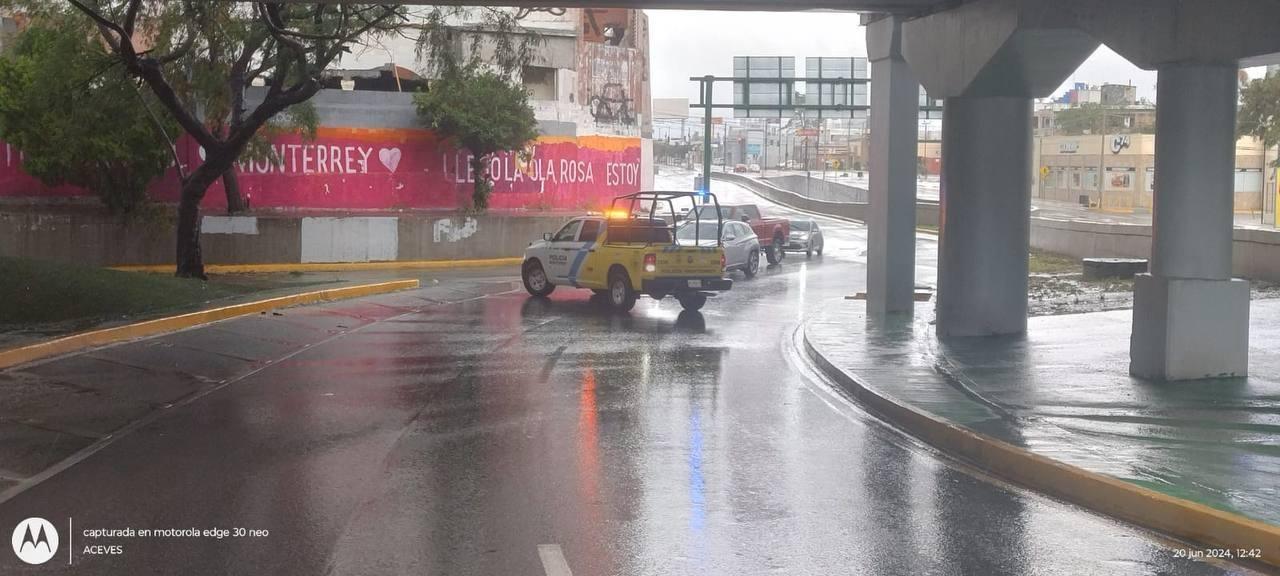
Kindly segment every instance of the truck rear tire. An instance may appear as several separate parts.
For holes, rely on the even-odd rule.
[[[631,282],[628,275],[625,271],[618,270],[611,273],[609,277],[609,302],[612,308],[620,312],[629,312],[635,305],[638,297],[631,285]]]
[[[781,237],[775,237],[771,245],[766,250],[766,255],[768,263],[772,265],[780,263],[784,256],[783,245],[784,247],[783,241]]]

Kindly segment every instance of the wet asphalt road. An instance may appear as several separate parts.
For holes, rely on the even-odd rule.
[[[285,311],[283,316],[253,317],[94,353],[117,364],[142,365],[168,342],[205,353],[184,370],[205,379],[202,394],[110,439],[0,504],[0,526],[6,531],[28,515],[48,518],[63,531],[59,558],[32,568],[0,553],[2,574],[428,574],[463,575],[618,574],[1213,574],[1225,567],[1176,559],[1175,545],[1101,517],[1006,486],[948,463],[846,402],[807,368],[795,346],[801,316],[821,313],[824,302],[863,289],[865,230],[856,225],[826,220],[827,256],[808,261],[795,255],[709,303],[702,314],[680,312],[678,303],[643,299],[628,317],[609,314],[582,291],[559,289],[548,302],[510,290],[512,278],[467,276],[477,295],[444,299],[408,293]],[[85,529],[214,529],[267,530],[238,537],[85,537]],[[931,283],[933,242],[922,242],[921,269]],[[88,555],[85,546],[120,546],[119,554]],[[724,187],[722,201],[755,200]],[[67,558],[67,521],[72,521],[71,562]]]

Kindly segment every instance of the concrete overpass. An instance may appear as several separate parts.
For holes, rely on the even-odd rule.
[[[1280,51],[1280,36],[1273,28],[1280,19],[1280,3],[1273,0],[868,0],[560,0],[554,3],[473,0],[457,4],[722,10],[839,10],[868,12],[868,52],[872,65],[872,130],[868,280],[869,310],[878,315],[909,313],[913,308],[917,89],[921,83],[932,97],[945,100],[942,216],[936,328],[943,337],[979,337],[1024,333],[1027,326],[1027,281],[1032,150],[1031,110],[1033,98],[1048,96],[1102,43],[1140,67],[1159,71],[1152,266],[1136,283],[1130,372],[1157,380],[1246,375],[1247,371],[1249,284],[1231,277],[1233,164],[1238,66]]]
[[[923,15],[946,7],[960,4],[964,0],[799,0],[795,1],[777,0],[564,0],[549,2],[528,2],[516,0],[435,1],[425,0],[402,0],[399,4],[416,5],[507,6],[525,8],[553,7],[558,8],[610,8],[769,11],[791,11],[826,10],[888,13],[906,15]],[[354,0],[318,0],[325,3],[354,3]],[[317,0],[292,0],[298,2],[315,4]]]

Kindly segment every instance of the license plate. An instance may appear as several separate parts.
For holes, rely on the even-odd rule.
[[[688,280],[688,287],[693,288],[701,288],[704,283],[700,280]]]

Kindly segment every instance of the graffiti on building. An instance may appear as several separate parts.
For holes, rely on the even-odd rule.
[[[620,46],[627,45],[634,47],[629,41],[627,34],[633,11],[623,8],[586,8],[581,10],[583,40],[588,42]]]
[[[593,95],[590,100],[590,112],[597,122],[618,123],[629,125],[635,124],[635,118],[631,110],[631,100],[624,85],[616,82],[604,83],[599,92]]]
[[[579,76],[581,101],[587,103],[592,116],[598,123],[619,124],[631,126],[636,124],[639,111],[636,104],[636,98],[641,86],[640,65],[637,61],[641,58],[639,50],[586,42],[580,54],[581,59]]]
[[[469,154],[442,143],[427,130],[321,128],[317,139],[305,142],[300,135],[283,134],[274,138],[268,158],[241,162],[237,165],[242,193],[253,198],[254,208],[387,210],[418,209],[455,209],[469,204],[473,186]],[[560,208],[565,209],[602,208],[616,195],[638,191],[642,144],[638,137],[585,136],[541,138],[523,152],[494,154],[489,160],[488,176],[494,186],[490,206],[496,209]],[[21,155],[17,148],[0,141],[0,197],[18,198],[87,196],[89,192],[70,186],[46,186],[21,170]],[[160,202],[176,202],[179,188],[175,171],[171,171],[151,184],[149,195]],[[186,137],[179,142],[179,155],[188,169],[200,165],[199,146]],[[226,206],[219,182],[205,196],[204,207],[215,210]]]
[[[434,222],[433,227],[433,239],[435,243],[456,243],[471,237],[478,231],[478,223],[476,219],[468,217],[458,225],[451,219],[439,219]]]

